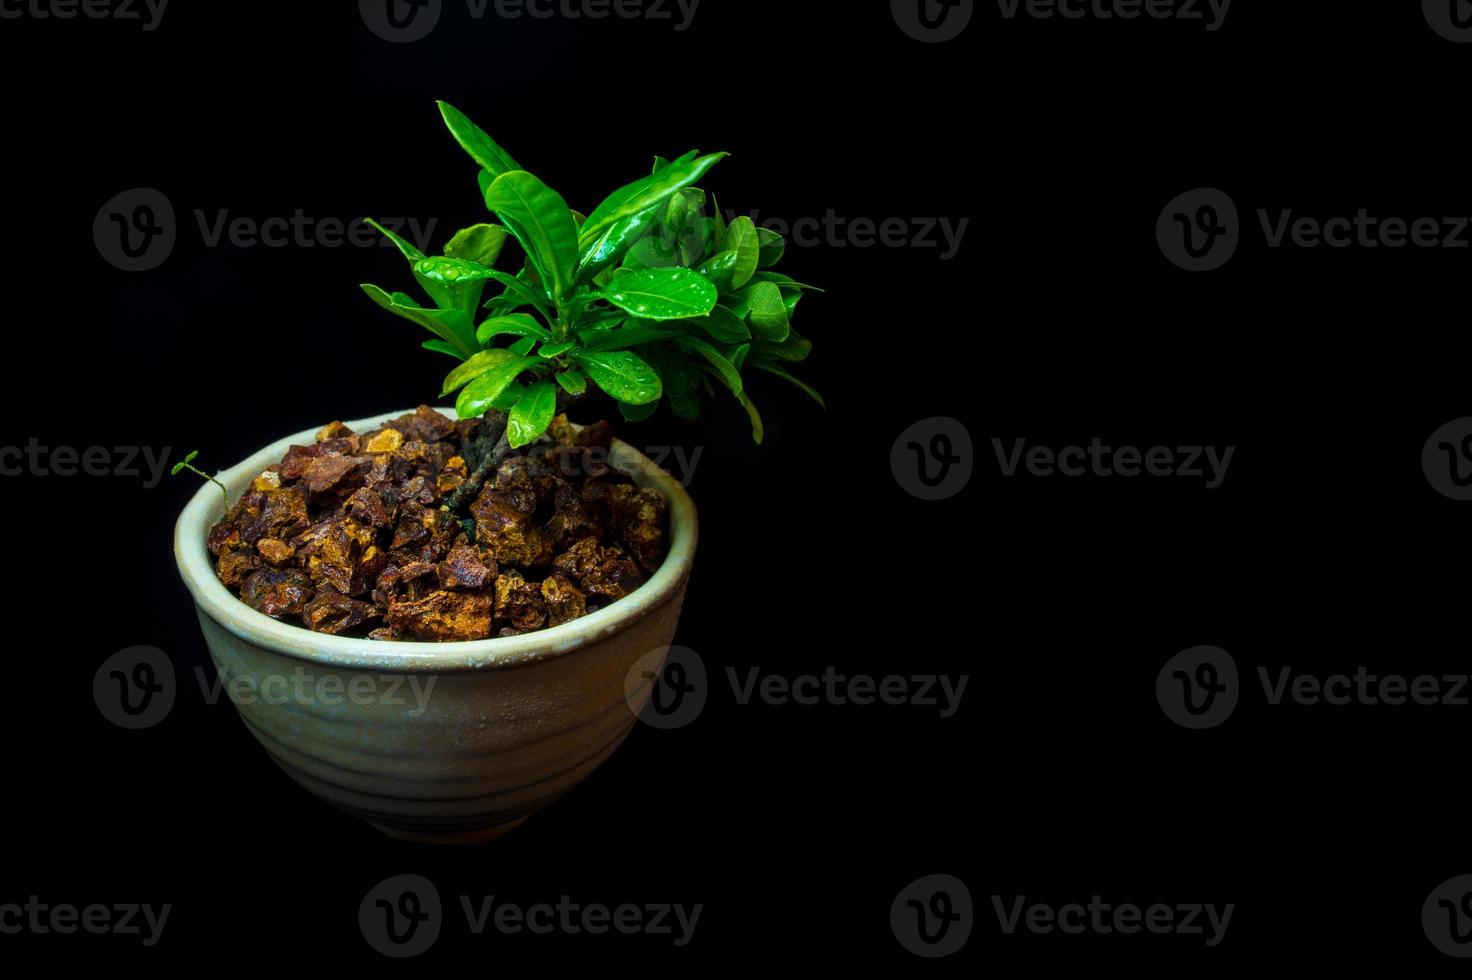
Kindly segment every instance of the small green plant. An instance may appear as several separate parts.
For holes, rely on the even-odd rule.
[[[571,210],[560,195],[524,169],[461,112],[442,101],[439,107],[451,134],[478,164],[481,195],[500,223],[480,223],[456,233],[438,256],[431,256],[372,221],[410,261],[414,277],[434,305],[422,306],[409,295],[366,284],[361,288],[381,307],[423,326],[436,336],[422,346],[461,361],[445,380],[442,395],[459,392],[455,408],[462,419],[505,412],[498,449],[525,447],[544,435],[559,408],[588,392],[590,382],[613,398],[627,421],[641,421],[654,413],[663,400],[680,419],[698,417],[701,393],[714,394],[717,384],[729,390],[748,411],[757,443],[763,441],[763,420],[746,391],[742,371],[753,367],[792,382],[821,403],[819,394],[788,370],[808,357],[812,344],[791,329],[792,314],[808,286],[772,270],[786,250],[783,238],[742,216],[727,224],[710,198],[715,215],[705,216],[707,194],[693,185],[727,154],[687,154],[674,160],[656,159],[653,173],[616,191],[586,216]],[[524,264],[515,276],[493,268],[510,236],[524,252]],[[493,282],[501,289],[482,305],[485,290]]]
[[[227,488],[216,478],[195,467],[192,462],[199,454],[198,449],[188,453],[183,460],[175,464],[171,469],[171,476],[176,476],[183,471],[187,470],[214,484],[221,492],[228,512],[229,506],[229,497]]]

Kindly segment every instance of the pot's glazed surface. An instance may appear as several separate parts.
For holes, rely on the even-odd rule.
[[[676,628],[696,545],[698,519],[686,490],[653,462],[624,443],[615,442],[612,463],[642,486],[658,490],[669,502],[669,552],[663,564],[637,592],[581,619],[523,636],[457,643],[382,642],[321,634],[259,614],[228,591],[215,575],[205,542],[211,526],[221,517],[223,504],[217,487],[205,483],[186,507],[176,524],[174,548],[180,574],[193,597],[212,660],[247,726],[286,773],[314,794],[396,837],[453,843],[485,840],[505,832],[579,782],[612,753],[632,729]],[[261,470],[279,461],[292,444],[311,445],[315,429],[280,440],[219,475],[234,501]],[[368,431],[403,412],[347,424],[356,431]]]

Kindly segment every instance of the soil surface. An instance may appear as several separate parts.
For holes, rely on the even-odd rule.
[[[577,430],[559,415],[545,438],[487,468],[493,420],[453,421],[425,406],[374,431],[354,434],[338,421],[323,427],[312,446],[292,446],[280,463],[267,467],[207,538],[219,579],[253,609],[319,632],[408,641],[464,641],[531,632],[578,618],[634,592],[661,563],[666,550],[667,501],[654,490],[642,489],[609,465],[610,428],[605,422]],[[477,493],[473,491],[477,469],[487,474]],[[464,512],[445,509],[452,499]]]

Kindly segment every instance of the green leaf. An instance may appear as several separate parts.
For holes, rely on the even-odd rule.
[[[575,341],[566,341],[558,343],[545,343],[538,351],[538,356],[544,359],[552,359],[563,355],[578,348],[579,344]]]
[[[510,345],[507,349],[516,354],[524,356],[530,354],[533,348],[537,345],[539,338],[535,337],[526,337]]]
[[[688,200],[684,193],[676,193],[671,196],[663,212],[662,225],[665,232],[672,236],[678,236],[684,229],[690,209]]]
[[[440,101],[438,105],[447,126],[454,137],[472,158],[495,177],[507,172],[521,170],[520,166],[482,130],[457,109],[446,102]]]
[[[627,351],[606,353],[583,351],[575,356],[592,379],[600,388],[618,401],[633,405],[642,405],[658,401],[663,393],[661,380],[652,367],[636,355]]]
[[[813,346],[810,340],[800,335],[795,331],[791,331],[787,339],[780,344],[763,344],[761,350],[764,355],[771,355],[780,360],[793,363],[799,363],[807,359],[811,352]]]
[[[747,319],[755,336],[777,343],[785,341],[790,333],[790,319],[784,298],[778,286],[768,282],[761,282],[748,287],[739,294],[749,310]]]
[[[681,266],[682,258],[678,243],[670,240],[661,235],[651,235],[642,239],[629,249],[624,258],[623,263],[625,267],[636,269],[647,268],[665,268]]]
[[[442,397],[466,385],[484,373],[505,364],[517,356],[511,352],[503,349],[495,349],[480,352],[466,360],[447,375],[443,384],[441,393]]]
[[[555,414],[556,400],[556,388],[551,382],[539,381],[529,387],[511,410],[507,427],[508,442],[513,449],[520,448],[533,442],[546,432]]]
[[[579,331],[579,336],[589,351],[603,351],[628,349],[652,342],[666,340],[681,336],[685,332],[684,321],[670,323],[635,320],[621,329],[585,330]]]
[[[783,274],[767,270],[757,272],[753,275],[752,282],[771,282],[777,285],[785,291],[790,290],[803,290],[821,293],[825,291],[814,286],[799,282]]]
[[[737,257],[733,266],[731,288],[738,289],[746,285],[757,270],[760,257],[760,248],[758,231],[752,219],[746,216],[740,216],[730,224],[720,246],[722,251],[736,253]]]
[[[738,396],[744,392],[744,383],[737,368],[718,350],[709,344],[696,338],[688,336],[675,341],[676,346],[699,354],[715,369],[715,373],[732,392]]]
[[[555,374],[555,379],[562,388],[574,397],[581,397],[587,390],[587,380],[585,375],[574,367]]]
[[[681,419],[692,420],[698,417],[700,410],[700,401],[692,386],[692,370],[684,355],[680,352],[666,345],[653,344],[646,348],[647,358],[661,378],[664,392],[674,414]]]
[[[810,385],[794,376],[785,370],[767,362],[759,361],[753,361],[753,365],[759,369],[787,381],[798,388],[810,397],[826,410],[826,404],[820,393]]]
[[[529,358],[514,356],[499,365],[481,374],[466,386],[457,400],[456,407],[459,417],[463,419],[476,418],[484,414],[494,402],[517,377],[533,363]]]
[[[759,255],[759,268],[767,269],[779,263],[785,253],[786,243],[782,236],[772,230],[762,227],[757,228],[760,246]]]
[[[531,317],[525,314],[511,315],[491,318],[482,323],[477,330],[477,340],[483,344],[489,343],[494,338],[507,335],[522,337],[530,337],[542,340],[551,340],[551,334]]]
[[[514,407],[527,390],[525,386],[517,382],[513,382],[504,389],[492,402],[490,408],[509,413]]]
[[[446,245],[443,251],[446,256],[464,260],[486,267],[492,266],[499,257],[509,234],[506,229],[498,225],[486,223],[481,223],[457,232]]]
[[[618,402],[618,408],[624,420],[633,423],[645,421],[657,411],[659,402],[657,400],[645,405],[632,405],[622,402]]]
[[[378,231],[392,242],[406,258],[413,262],[425,258],[425,254],[419,248],[371,218],[366,218],[362,221]]]
[[[531,285],[517,278],[496,270],[490,270],[491,277],[505,286],[503,297],[495,297],[485,305],[489,306],[504,297],[515,296],[515,303],[511,308],[521,305],[531,305],[538,310],[549,323],[555,319],[547,302]]]
[[[696,272],[712,283],[720,293],[726,293],[732,290],[735,276],[740,259],[739,253],[732,251],[721,251],[697,267]]]
[[[580,265],[582,275],[589,278],[607,265],[612,263],[647,230],[646,226],[672,195],[697,181],[727,154],[717,153],[697,158],[689,154],[647,177],[619,189],[603,201],[588,217],[579,235]]]
[[[491,270],[473,261],[447,256],[422,257],[414,266],[414,271],[424,277],[449,286],[453,286],[469,282],[484,282],[493,278]]]
[[[751,339],[751,334],[746,324],[735,313],[725,306],[717,305],[708,317],[682,321],[703,330],[715,340],[722,343],[738,343]]]
[[[619,277],[598,295],[627,312],[643,319],[656,320],[675,320],[709,315],[719,298],[716,288],[705,277],[686,269],[635,270]]]
[[[452,345],[441,340],[427,340],[421,345],[424,349],[448,355],[459,360],[465,360],[464,356]]]
[[[727,231],[727,226],[725,216],[721,210],[718,203],[712,194],[712,208],[714,213],[712,219],[712,230],[716,241],[719,242],[725,239]]]
[[[363,284],[361,289],[381,307],[420,325],[456,349],[465,357],[471,357],[478,349],[470,317],[464,311],[456,309],[428,309],[418,306],[411,297],[399,292],[391,294],[372,284]]]
[[[559,301],[571,291],[576,275],[578,260],[578,229],[570,210],[562,197],[531,174],[524,171],[512,171],[498,176],[485,193],[486,205],[498,214],[517,237],[530,258],[535,257],[539,270],[549,282],[554,301]]]
[[[759,412],[747,393],[743,392],[737,395],[738,400],[746,410],[752,423],[754,441],[759,445],[764,442],[764,422]]]

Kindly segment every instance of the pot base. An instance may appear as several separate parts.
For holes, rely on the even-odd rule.
[[[488,842],[499,838],[521,826],[529,817],[524,816],[514,820],[484,828],[468,831],[441,833],[407,830],[369,821],[373,827],[388,837],[406,842],[458,846],[474,845]]]

